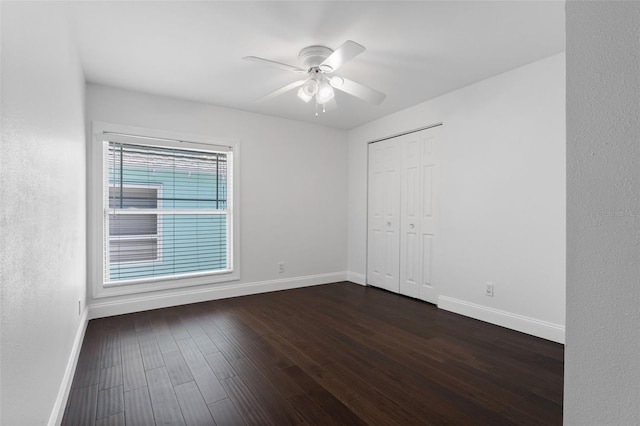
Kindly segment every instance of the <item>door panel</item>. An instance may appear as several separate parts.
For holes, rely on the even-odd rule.
[[[433,208],[432,204],[432,200],[433,184],[432,180],[433,172],[434,165],[424,165],[422,168],[422,195],[423,199],[422,204],[422,211],[423,217],[431,217]]]
[[[434,273],[433,267],[437,266],[433,260],[435,250],[437,250],[438,238],[439,233],[437,212],[439,211],[438,203],[439,185],[439,142],[441,127],[437,127],[420,132],[421,144],[421,162],[422,199],[420,219],[421,245],[421,260],[422,270],[421,283],[417,297],[428,302],[437,303],[438,293],[433,279]]]
[[[423,286],[432,286],[432,275],[431,271],[432,259],[432,247],[433,235],[427,234],[422,234],[422,247],[421,245],[422,252],[422,282]]]
[[[421,251],[419,233],[421,198],[420,162],[421,158],[421,150],[419,134],[415,133],[395,138],[401,146],[402,157],[401,198],[401,241],[400,264],[400,293],[414,298],[418,297],[421,272],[420,269]]]
[[[399,205],[400,195],[398,190],[400,176],[398,147],[391,141],[384,141],[369,145],[369,162],[368,219],[369,235],[367,262],[367,283],[379,287],[395,292],[399,292]]]

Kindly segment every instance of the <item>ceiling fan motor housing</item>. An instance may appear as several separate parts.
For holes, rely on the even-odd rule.
[[[329,56],[333,53],[333,50],[327,47],[323,46],[311,46],[303,48],[300,52],[299,56],[301,63],[305,66],[307,70],[311,70],[312,68],[316,68]]]

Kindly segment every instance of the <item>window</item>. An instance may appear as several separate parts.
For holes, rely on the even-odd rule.
[[[237,247],[232,243],[238,227],[233,202],[238,190],[234,186],[234,151],[232,146],[142,136],[103,130],[96,132],[96,145],[100,147],[92,155],[97,163],[99,155],[101,175],[99,181],[101,197],[100,207],[93,208],[102,212],[100,219],[100,258],[95,268],[100,265],[101,286],[94,292],[94,296],[129,293],[134,291],[117,292],[117,288],[136,288],[143,291],[237,279]]]

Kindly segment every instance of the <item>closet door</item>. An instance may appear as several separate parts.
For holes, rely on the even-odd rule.
[[[367,283],[397,293],[399,292],[400,231],[400,146],[395,139],[369,144],[368,208],[368,239],[367,262]]]
[[[402,157],[401,192],[401,226],[400,249],[400,293],[412,297],[421,299],[433,303],[437,303],[437,291],[433,282],[434,254],[438,232],[437,203],[438,185],[438,145],[440,126],[407,135],[401,137]]]
[[[411,297],[418,298],[422,272],[421,261],[422,257],[421,214],[422,195],[421,162],[422,157],[420,133],[411,133],[397,138],[401,148],[402,165],[401,182],[401,231],[400,254],[400,293]]]

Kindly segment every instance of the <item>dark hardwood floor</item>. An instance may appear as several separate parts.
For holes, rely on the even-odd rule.
[[[533,424],[545,425],[562,424],[563,370],[563,346],[537,338],[437,309],[432,305],[373,288],[347,283],[335,284],[201,303],[89,321],[64,418],[63,424],[84,425],[214,425],[377,425],[448,424],[473,425]]]

